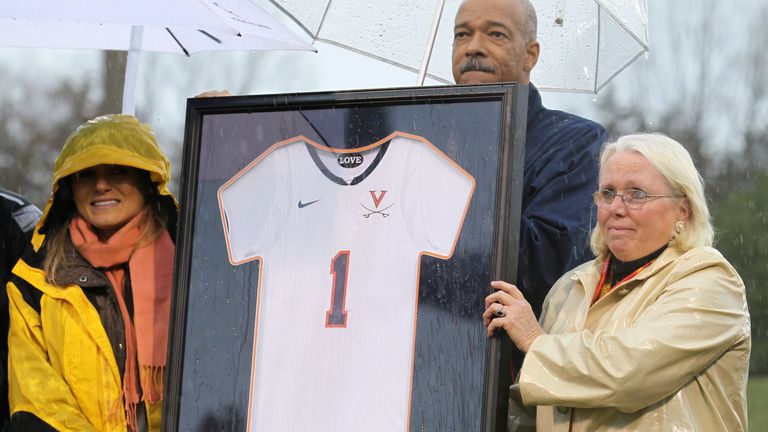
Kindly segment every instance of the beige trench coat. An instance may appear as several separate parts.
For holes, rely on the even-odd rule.
[[[743,431],[747,429],[746,387],[751,344],[749,316],[743,282],[733,267],[714,248],[701,247],[683,253],[670,247],[647,268],[590,307],[590,302],[600,275],[602,259],[589,262],[568,273],[557,282],[545,300],[541,322],[547,334],[536,339],[524,358],[517,390],[526,406],[537,405],[536,425],[538,431]],[[516,425],[516,419],[510,416],[510,425]]]

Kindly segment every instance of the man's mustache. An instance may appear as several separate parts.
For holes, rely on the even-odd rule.
[[[461,65],[460,70],[461,73],[464,73],[472,71],[477,71],[487,73],[495,73],[495,69],[490,66],[486,65],[482,63],[476,59],[469,59]]]

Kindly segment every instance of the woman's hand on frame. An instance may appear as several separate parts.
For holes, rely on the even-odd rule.
[[[545,333],[539,324],[530,306],[516,286],[503,281],[492,281],[491,286],[495,292],[486,297],[485,302],[486,309],[483,314],[484,324],[487,328],[487,335],[491,338],[497,329],[502,328],[522,352],[527,352],[534,340]]]

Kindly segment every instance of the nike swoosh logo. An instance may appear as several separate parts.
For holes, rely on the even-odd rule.
[[[316,200],[304,203],[300,202],[302,201],[300,199],[298,203],[298,208],[303,208],[315,203],[319,201],[321,199],[318,199]]]

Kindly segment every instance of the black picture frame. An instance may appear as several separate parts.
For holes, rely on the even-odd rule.
[[[511,382],[509,345],[500,337],[486,338],[481,316],[491,280],[503,279],[514,283],[516,278],[528,86],[511,83],[495,85],[428,87],[375,90],[188,99],[180,195],[180,215],[175,262],[174,288],[163,431],[246,431],[247,418],[258,270],[229,264],[216,194],[220,186],[276,142],[300,135],[337,148],[356,148],[384,138],[394,130],[421,135],[475,177],[475,188],[453,256],[445,261],[422,256],[419,293],[408,430],[455,430],[488,432],[505,430],[508,389]],[[293,343],[302,343],[300,334]]]

